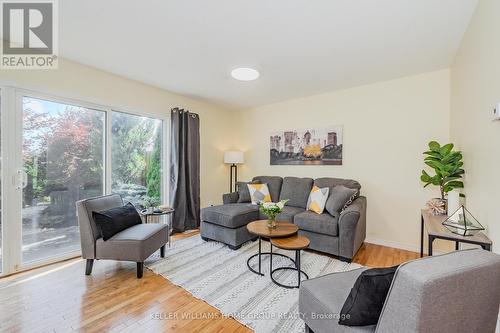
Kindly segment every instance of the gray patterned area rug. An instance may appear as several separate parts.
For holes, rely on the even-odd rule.
[[[222,244],[214,241],[206,242],[198,235],[173,242],[172,247],[167,249],[166,258],[147,264],[148,268],[191,293],[194,297],[203,300],[220,311],[223,315],[232,317],[256,332],[304,332],[304,323],[298,312],[298,289],[288,289],[277,286],[269,279],[269,255],[262,256],[262,270],[264,277],[250,272],[246,264],[248,257],[258,252],[258,241],[247,243],[238,250],[234,251]],[[361,267],[357,264],[350,264],[325,256],[311,252],[303,251],[301,257],[301,267],[311,278],[335,272],[347,271]],[[273,275],[275,279],[285,284],[297,284],[297,272],[289,271],[278,271]],[[273,268],[294,265],[285,258],[273,256]],[[275,251],[294,258],[294,252],[282,250]],[[262,251],[269,251],[269,242],[262,241]],[[253,267],[258,268],[257,256],[251,262]]]

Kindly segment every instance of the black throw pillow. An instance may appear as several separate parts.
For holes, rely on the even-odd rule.
[[[142,222],[141,218],[136,209],[131,203],[127,203],[126,205],[102,211],[92,213],[94,220],[101,233],[103,240],[106,241],[116,234],[135,225],[143,223]]]
[[[341,310],[339,324],[349,326],[360,326],[373,325],[377,324],[379,318],[386,298],[395,273],[398,266],[387,268],[376,268],[363,271],[357,279]]]

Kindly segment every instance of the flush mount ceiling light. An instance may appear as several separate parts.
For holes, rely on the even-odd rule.
[[[260,75],[258,71],[252,68],[237,68],[231,71],[231,75],[234,79],[242,81],[249,81],[256,80]]]

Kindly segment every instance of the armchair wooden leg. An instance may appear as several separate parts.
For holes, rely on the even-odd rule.
[[[86,262],[86,267],[85,274],[87,275],[91,275],[93,266],[94,259],[87,259]]]
[[[137,262],[137,278],[140,279],[144,276],[143,275],[144,263],[142,262]]]
[[[160,249],[160,257],[163,258],[165,257],[165,245],[163,245]]]

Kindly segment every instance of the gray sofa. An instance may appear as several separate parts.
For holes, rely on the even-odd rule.
[[[153,223],[149,224],[141,224],[135,225],[118,233],[109,239],[104,241],[91,213],[123,206],[122,197],[117,194],[113,194],[99,197],[81,200],[76,202],[77,214],[81,240],[82,258],[86,260],[86,275],[91,275],[93,264],[95,259],[104,259],[124,261],[131,261],[137,263],[137,278],[142,278],[143,274],[144,261],[152,254],[159,249],[162,258],[165,254],[165,244],[167,243],[168,231],[167,225]]]
[[[307,332],[322,333],[353,333],[357,332],[410,333],[443,333],[472,332],[493,333],[497,322],[500,299],[500,256],[481,249],[470,249],[411,261],[400,265],[396,272],[377,325],[356,327],[338,325],[338,315],[357,278],[366,267],[347,272],[335,273],[308,280],[302,282],[299,292],[299,313],[303,314]]]
[[[357,181],[337,178],[320,178],[316,179],[306,178],[270,176],[258,176],[251,180],[267,184],[269,189],[272,201],[276,202],[282,199],[290,199],[283,211],[276,219],[287,221],[295,224],[300,228],[298,233],[309,238],[311,242],[309,248],[336,256],[342,260],[351,261],[365,239],[366,233],[366,198],[362,196],[357,197],[342,213],[331,215],[325,211],[322,215],[306,210],[308,196],[313,185],[323,188],[341,185],[359,190],[361,186]],[[258,206],[247,202],[240,202],[238,191],[223,195],[223,205],[209,207],[202,209],[201,235],[204,240],[214,240],[225,243],[232,249],[236,249],[249,240],[255,239],[255,235],[250,234],[245,226],[252,221],[268,218],[259,211]]]

